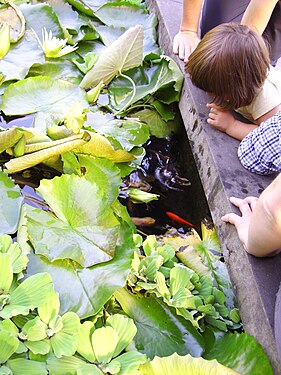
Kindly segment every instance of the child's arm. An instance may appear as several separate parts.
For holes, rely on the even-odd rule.
[[[280,251],[281,247],[281,173],[265,190],[261,195],[259,199],[253,197],[249,197],[242,199],[231,197],[230,201],[240,209],[242,216],[239,216],[233,213],[227,214],[222,217],[223,221],[228,222],[235,225],[239,237],[247,252],[258,257],[271,256]]]
[[[274,8],[278,1],[279,0],[251,0],[246,10],[245,11],[240,24],[246,25],[256,31],[262,34],[265,29],[270,18]]]
[[[238,156],[242,165],[247,169],[258,174],[269,174],[281,171],[281,111],[271,118],[261,124],[258,128],[254,130],[245,137],[240,144],[238,150]]]
[[[200,40],[198,34],[198,30],[201,11],[203,4],[203,0],[183,0],[183,4],[182,19],[180,27],[180,31],[176,35],[173,42],[173,52],[179,55],[179,58],[187,62],[189,56],[197,46]]]
[[[219,108],[214,104],[210,103],[206,105],[210,108],[209,117],[207,121],[210,125],[214,126],[217,129],[241,141],[241,140],[247,136],[250,132],[258,127],[256,124],[248,124],[241,122],[233,117],[230,111],[224,111]]]

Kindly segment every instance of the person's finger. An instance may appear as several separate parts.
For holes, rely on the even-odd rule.
[[[253,196],[249,196],[245,198],[245,200],[250,206],[253,212],[253,210],[254,210],[258,200],[258,198]]]
[[[250,206],[247,201],[244,200],[246,199],[242,199],[234,197],[230,197],[230,202],[234,205],[239,208],[243,216],[244,215],[250,215],[252,212],[252,210]]]
[[[241,217],[233,213],[229,213],[221,217],[221,220],[225,222],[227,222],[236,226],[241,221]]]
[[[184,60],[185,56],[185,48],[184,44],[180,43],[182,44],[179,44],[179,54],[178,54],[180,59],[183,60]]]
[[[210,112],[208,116],[210,118],[214,120],[215,120],[216,116],[216,114],[211,112]]]
[[[216,123],[216,121],[210,118],[208,118],[207,121],[207,123],[211,125],[215,125]]]

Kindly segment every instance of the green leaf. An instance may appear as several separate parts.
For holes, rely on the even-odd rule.
[[[99,58],[97,62],[92,69],[88,71],[80,85],[83,88],[88,88],[92,86],[96,86],[101,80],[105,84],[107,84],[117,75],[124,71],[140,65],[142,62],[143,34],[143,27],[137,25],[128,30],[105,50]]]
[[[11,259],[9,254],[4,254],[0,253],[0,287],[1,295],[4,294],[8,294],[10,288],[13,280],[13,271],[11,263]]]
[[[93,363],[96,361],[96,357],[92,346],[92,335],[95,329],[95,324],[90,321],[85,321],[84,323],[80,325],[80,329],[79,333],[78,340],[77,352],[88,361]]]
[[[96,183],[98,187],[102,190],[107,192],[108,200],[109,204],[113,203],[117,198],[121,181],[120,171],[118,167],[111,161],[104,158],[99,158],[88,155],[79,154],[77,155],[78,161],[75,156],[74,159],[69,154],[65,154],[63,158],[65,173],[75,173],[79,175],[83,175],[87,180],[93,183]]]
[[[117,357],[110,362],[110,366],[117,364],[119,364],[120,368],[118,375],[126,375],[139,374],[137,371],[140,365],[146,362],[146,355],[140,353],[135,351],[129,351]]]
[[[118,334],[118,342],[112,357],[116,357],[119,354],[130,344],[137,332],[137,329],[132,319],[129,318],[123,315],[117,314],[110,316],[106,321],[106,326],[109,326],[113,328]]]
[[[84,108],[88,108],[88,103],[86,99],[86,93],[77,86],[62,80],[54,80],[49,77],[37,76],[39,77],[30,77],[10,85],[5,91],[2,97],[2,103],[1,108],[6,115],[23,115],[37,112],[42,113],[49,117],[52,116],[59,120],[63,120],[68,111],[79,101]]]
[[[52,280],[49,274],[45,273],[37,273],[24,280],[14,291],[10,293],[10,297],[9,301],[0,312],[0,316],[5,319],[18,315],[18,314],[27,315],[30,309],[33,309],[48,301],[53,292],[53,285]]]
[[[134,340],[138,350],[145,353],[148,357],[152,358],[156,355],[162,356],[166,356],[176,352],[181,355],[189,353],[195,356],[200,356],[204,349],[204,341],[202,337],[192,325],[192,324],[176,314],[175,311],[159,299],[153,296],[147,297],[139,295],[132,295],[125,289],[120,289],[114,294],[125,313],[133,319],[136,325],[138,330]]]
[[[19,343],[17,338],[9,332],[5,330],[1,330],[3,331],[0,331],[0,364],[1,364],[5,363],[16,350],[18,346]]]
[[[48,373],[46,368],[46,364],[43,362],[34,361],[30,360],[27,360],[23,358],[18,358],[16,359],[12,359],[7,362],[7,366],[12,370],[13,374],[14,375],[29,375],[33,374],[40,375],[47,375]]]
[[[70,61],[57,58],[56,60],[51,60],[41,64],[37,63],[33,64],[28,72],[28,77],[41,76],[46,76],[50,77],[54,80],[62,80],[67,81],[73,84],[78,85],[81,81],[83,76],[81,73]]]
[[[86,20],[83,20],[79,15],[66,1],[62,0],[48,0],[48,4],[50,5],[57,16],[59,20],[60,25],[65,29],[71,30],[73,32],[78,33],[79,30],[82,26],[87,24]]]
[[[60,24],[57,16],[55,12],[52,7],[48,4],[44,3],[38,3],[36,4],[21,4],[20,8],[23,13],[26,20],[26,28],[29,30],[33,29],[36,33],[36,34],[41,36],[41,31],[44,27],[48,30],[52,30],[54,36],[59,38],[63,38],[63,30]],[[40,48],[37,42],[37,46],[40,50]]]
[[[58,315],[60,306],[59,295],[58,293],[54,293],[52,297],[48,300],[48,303],[43,304],[38,307],[38,314],[43,322],[47,324],[57,315]]]
[[[47,325],[38,317],[28,321],[27,322],[22,328],[22,331],[21,338],[23,333],[25,338],[29,341],[37,341],[45,339],[47,336],[46,329],[47,331]]]
[[[50,375],[90,375],[88,374],[95,375],[103,375],[103,373],[94,365],[86,363],[82,360],[76,357],[63,357],[59,359],[53,356],[52,356],[47,359],[47,367],[49,371]]]
[[[238,334],[240,333],[228,333],[218,338],[213,348],[206,354],[204,354],[204,359],[215,359],[222,364],[235,370],[242,374],[252,375],[261,374],[266,374],[271,375],[273,372],[269,361],[260,344],[256,342],[254,338],[246,333]]]
[[[126,72],[126,75],[134,81],[136,86],[136,93],[131,104],[143,99],[148,95],[152,95],[156,94],[158,99],[167,104],[174,102],[179,100],[180,94],[179,86],[181,86],[183,81],[183,75],[180,82],[178,80],[178,75],[174,67],[165,55],[157,64],[150,67],[144,66],[132,69]],[[132,90],[131,83],[128,84],[128,80],[121,77],[116,77],[110,84],[108,89],[110,106],[117,110],[119,110],[128,104],[131,99]]]
[[[61,314],[67,311],[73,311],[77,313],[81,319],[97,314],[106,302],[109,300],[116,289],[124,286],[126,282],[126,278],[130,270],[134,246],[132,242],[132,235],[131,228],[123,222],[121,235],[114,259],[112,261],[94,266],[88,269],[77,269],[71,261],[55,261],[51,263],[44,258],[30,253],[27,271],[29,275],[39,272],[48,272],[52,277],[56,291],[60,294],[61,310]],[[65,285],[71,286],[65,289]]]
[[[189,285],[191,276],[192,276],[192,272],[186,267],[182,265],[177,265],[171,269],[170,274],[170,286],[171,294],[174,295],[181,289],[185,288]]]
[[[13,181],[4,173],[0,171],[0,234],[10,233],[11,234],[16,232],[18,227],[19,219],[22,206],[23,202],[23,199],[20,193],[20,189],[18,185],[15,185]]]
[[[162,117],[157,111],[149,109],[145,109],[134,113],[132,116],[139,118],[139,120],[147,124],[149,128],[150,132],[151,135],[156,137],[159,138],[164,138],[174,133],[178,133],[178,131],[180,127],[180,122],[176,120],[172,121],[167,121],[169,122],[164,121]]]
[[[95,330],[92,335],[92,344],[95,355],[98,362],[103,363],[108,363],[111,359],[116,349],[119,339],[118,332],[117,334],[116,330],[109,326],[105,326],[107,327],[102,327]]]
[[[113,258],[120,228],[120,224],[103,193],[98,189],[97,185],[75,175],[63,175],[50,180],[42,180],[38,191],[49,205],[57,216],[38,209],[28,209],[28,224],[27,224],[29,236],[36,253],[44,255],[51,260],[69,258],[74,260],[83,266],[88,267],[98,263],[106,262]]]
[[[146,143],[150,136],[149,131],[149,127],[145,124],[140,122],[136,119],[118,119],[109,121],[105,119],[100,122],[95,122],[95,114],[88,118],[87,124],[93,127],[96,131],[105,136],[109,138],[112,142],[117,141],[119,145],[125,150],[130,151],[134,147],[139,147]],[[93,125],[90,125],[92,121]]]
[[[216,360],[211,361],[207,361],[202,358],[194,358],[188,354],[182,357],[175,353],[168,357],[162,358],[156,357],[151,361],[144,364],[140,366],[140,370],[142,371],[143,375],[205,375],[233,375],[238,374],[237,372],[227,368],[218,363]]]
[[[77,343],[78,335],[80,327],[80,321],[78,315],[72,312],[68,312],[62,316],[61,321],[62,319],[63,328],[58,332],[54,334],[51,338],[51,345],[54,353],[56,357],[60,358],[63,356],[71,356],[76,352],[77,348]]]
[[[16,80],[23,79],[26,75],[31,66],[35,63],[44,63],[44,55],[42,50],[38,47],[38,43],[32,31],[26,30],[24,37],[20,41],[15,44],[12,44],[9,51],[5,57],[0,61],[0,71],[5,77],[5,81]]]
[[[41,355],[45,355],[49,353],[50,351],[50,343],[49,339],[45,339],[43,340],[34,342],[32,341],[27,341],[26,340],[25,345],[33,354],[37,355],[39,354]]]

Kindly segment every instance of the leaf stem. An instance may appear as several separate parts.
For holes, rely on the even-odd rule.
[[[126,108],[130,106],[130,105],[133,101],[135,97],[136,91],[136,86],[134,82],[130,77],[126,75],[121,72],[119,72],[119,76],[123,77],[129,80],[132,85],[133,89],[133,92],[131,97],[128,103],[123,106],[120,110],[114,113],[114,116],[116,116],[123,112]]]

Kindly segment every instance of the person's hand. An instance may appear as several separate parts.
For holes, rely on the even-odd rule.
[[[259,199],[255,197],[250,196],[243,199],[232,197],[230,198],[230,202],[237,207],[238,207],[241,212],[242,216],[233,213],[229,213],[225,215],[220,218],[225,222],[235,225],[239,238],[247,251],[248,232],[251,219],[255,206],[258,200]]]
[[[233,116],[230,111],[226,111],[217,106],[213,103],[208,103],[206,107],[210,108],[209,116],[207,120],[208,124],[212,125],[213,126],[217,129],[225,133],[231,133],[231,130],[235,125],[236,120]]]
[[[173,44],[173,51],[174,53],[179,55],[179,58],[185,62],[187,62],[190,55],[194,50],[197,46],[200,41],[200,40],[196,32],[190,31],[181,31],[174,37]]]

